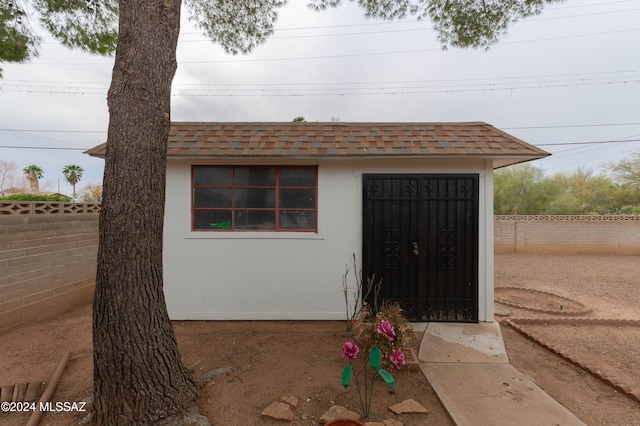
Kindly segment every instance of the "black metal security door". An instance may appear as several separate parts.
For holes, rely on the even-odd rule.
[[[364,202],[363,207],[363,278],[374,277],[383,281],[378,301],[388,300],[400,303],[409,319],[420,321],[439,321],[478,322],[478,174],[364,174],[363,179]],[[373,303],[371,294],[366,302]]]

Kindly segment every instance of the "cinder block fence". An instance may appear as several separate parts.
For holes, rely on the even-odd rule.
[[[100,206],[96,204],[29,202],[0,202],[0,333],[42,320],[90,303],[93,297],[98,243],[98,219]],[[640,255],[640,216],[494,216],[495,253],[629,254]]]
[[[640,216],[615,215],[607,216],[554,216],[550,215],[528,216],[512,215],[514,216],[494,216],[494,248],[496,253],[547,253],[570,254],[614,254],[625,255],[640,254]]]
[[[98,241],[99,204],[30,202],[0,202],[0,333],[42,320],[90,303],[93,297]]]

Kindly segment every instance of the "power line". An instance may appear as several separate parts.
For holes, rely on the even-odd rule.
[[[638,0],[619,0],[617,1],[608,2],[602,3],[598,3],[579,5],[568,6],[552,7],[547,10],[556,10],[571,9],[587,7],[591,7],[616,4],[634,2]]]
[[[283,31],[302,31],[324,29],[349,28],[354,27],[363,27],[387,25],[395,25],[404,24],[423,23],[425,20],[412,19],[414,20],[390,21],[384,21],[353,24],[330,25],[301,27],[277,28],[275,29],[275,33]],[[613,4],[617,4],[633,2],[637,2],[637,0],[621,0],[623,1],[618,1],[580,5],[557,7],[551,7],[543,9],[546,11],[551,11],[589,7],[604,6],[608,6]],[[640,10],[638,9],[629,9],[631,10],[598,12],[593,14],[570,15],[559,18],[569,17],[579,17],[603,14],[626,12]],[[530,19],[522,22],[528,22],[549,19],[559,19],[556,17],[551,17],[547,18],[538,18]],[[199,35],[202,33],[196,32],[185,32],[180,35]],[[428,29],[433,29],[433,27],[429,27]]]
[[[53,147],[31,146],[20,146],[4,145],[0,145],[0,148],[19,149],[24,149],[47,150],[62,150],[81,151],[85,151],[90,148],[81,148],[59,147]]]
[[[335,59],[365,57],[405,54],[425,53],[430,52],[441,51],[443,49],[439,48],[422,49],[399,51],[376,52],[368,53],[361,53],[338,55],[311,56],[303,57],[267,58],[243,59],[233,59],[198,61],[180,61],[181,65],[192,64],[245,63],[250,62],[280,62],[285,61],[308,60]],[[632,28],[630,29],[616,30],[610,31],[572,35],[526,40],[507,42],[502,41],[496,44],[496,46],[540,42],[606,35],[640,31],[640,28]],[[113,66],[112,62],[98,63],[56,63],[32,62],[29,66],[39,65],[58,66],[95,66],[106,65]]]
[[[622,123],[609,123],[587,124],[552,125],[546,126],[529,126],[507,127],[499,127],[503,130],[524,129],[542,129],[565,128],[599,127],[631,126],[640,125],[640,122],[626,122]],[[18,129],[0,128],[0,131],[21,132],[53,133],[89,133],[106,134],[108,131],[98,130],[74,130],[52,129]]]
[[[640,142],[640,139],[629,139],[627,140],[612,140],[594,141],[572,142],[547,143],[535,144],[535,146],[560,146],[583,145],[597,145],[615,143]],[[33,146],[2,145],[0,145],[0,148],[21,149],[28,149],[51,150],[70,150],[83,151],[90,148],[53,147]]]
[[[399,51],[394,51],[350,54],[297,57],[269,58],[241,59],[210,60],[206,61],[181,61],[180,64],[200,64],[223,63],[269,62],[304,60],[335,59],[377,56],[423,53],[438,51],[443,51],[439,47],[437,48],[422,49]],[[539,42],[569,39],[596,36],[616,34],[631,32],[640,31],[640,28],[626,29],[602,32],[563,36],[507,42],[499,42],[496,46],[505,45],[520,44],[534,42]]]
[[[502,84],[492,82],[495,81],[533,79],[544,79],[543,82],[549,82],[549,78],[557,78],[574,77],[574,79],[584,80],[605,79],[608,74],[610,78],[624,78],[635,77],[635,74],[639,74],[640,70],[617,70],[613,71],[604,71],[573,73],[547,74],[541,74],[514,76],[504,76],[482,77],[455,79],[413,80],[385,81],[317,82],[293,83],[184,83],[175,83],[174,88],[178,89],[182,87],[200,86],[211,87],[255,87],[286,86],[290,87],[301,86],[359,86],[388,84],[392,85],[405,84],[455,83],[460,82],[487,82],[484,84]],[[29,83],[50,83],[54,85],[92,84],[108,86],[108,82],[49,81],[31,80],[0,80],[0,85],[6,82],[8,87],[51,87],[31,84]],[[616,74],[631,74],[627,76],[614,77]],[[604,76],[597,78],[595,76]],[[78,88],[74,86],[70,88]]]
[[[596,124],[590,124],[568,125],[541,126],[531,126],[509,127],[501,127],[501,129],[506,130],[529,129],[544,129],[567,128],[574,128],[597,127],[622,126],[629,126],[640,125],[640,122],[636,123],[618,123]]]
[[[487,83],[482,87],[468,88],[459,88],[464,85],[451,86],[434,86],[430,89],[424,90],[405,90],[401,87],[391,87],[351,89],[351,92],[322,93],[264,93],[268,92],[280,92],[285,90],[248,89],[240,90],[236,89],[235,91],[250,91],[259,93],[215,93],[216,90],[176,89],[177,93],[171,95],[175,97],[292,97],[365,96],[378,96],[382,95],[393,96],[440,93],[445,94],[452,94],[478,92],[512,91],[523,90],[546,89],[593,86],[612,85],[627,85],[640,83],[640,78],[616,81],[586,82],[582,81],[574,82],[569,81],[555,84],[543,84],[544,82],[535,82],[526,86],[511,86],[499,87],[495,84]],[[50,89],[35,90],[31,89],[6,89],[7,92],[27,93],[32,94],[40,93],[62,95],[105,95],[105,92],[67,91],[58,91]],[[336,91],[345,89],[296,89],[298,90],[317,91],[323,90]],[[353,90],[370,90],[366,92],[353,92]],[[195,93],[189,93],[185,91],[190,90]],[[513,83],[517,85],[526,83]],[[227,92],[230,90],[221,90]]]
[[[106,131],[88,130],[59,130],[27,129],[18,129],[0,128],[0,132],[23,132],[46,133],[96,133],[103,134],[107,133]]]
[[[462,89],[456,88],[448,88],[425,90],[412,90],[378,89],[381,90],[387,90],[382,92],[371,92],[349,93],[345,92],[333,93],[254,93],[244,94],[222,93],[187,93],[173,94],[174,97],[236,97],[240,98],[245,97],[310,97],[314,96],[319,97],[338,96],[342,97],[349,96],[367,96],[382,95],[391,96],[440,93],[451,94],[477,92],[485,92],[508,91],[574,87],[587,86],[618,85],[639,84],[640,80],[624,80],[622,81],[612,81],[585,83],[581,82],[577,83],[570,83],[552,84],[546,85],[542,84],[525,86],[501,87],[486,87]]]
[[[388,21],[371,22],[354,24],[328,25],[319,26],[275,28],[275,32],[288,31],[301,31],[323,29],[362,27],[388,25],[423,23],[425,20],[412,19],[414,20]],[[619,1],[605,2],[591,4],[556,7],[550,7],[543,9],[546,11],[551,11],[589,7],[606,6],[617,4],[633,2],[637,2],[637,0],[623,0]],[[629,10],[600,12],[592,14],[574,15],[569,15],[564,17],[579,17],[603,14],[618,13],[625,13],[631,11],[635,11],[640,9],[631,9]],[[551,17],[549,18],[536,18],[527,20],[527,22],[548,19],[558,19],[555,17]],[[180,35],[201,35],[201,32],[184,32]],[[44,38],[54,38],[50,36],[44,36]],[[45,44],[54,44],[46,42]],[[427,29],[433,29],[432,27]]]
[[[615,143],[640,142],[640,139],[628,139],[626,140],[613,140],[591,141],[570,142],[556,143],[536,143],[535,146],[558,146],[581,145],[598,145]]]
[[[284,36],[276,36],[268,37],[268,40],[302,39],[309,38],[339,37],[346,36],[351,36],[372,35],[393,33],[414,32],[431,31],[436,29],[433,27],[425,27],[423,28],[401,29],[340,33],[313,34]],[[640,9],[629,9],[625,10],[610,11],[576,15],[538,18],[525,20],[521,22],[529,22],[564,19],[581,17],[596,16],[612,14],[635,12],[640,11]],[[361,26],[368,25],[382,25],[380,24],[356,24],[352,25],[316,27],[299,28],[299,30],[304,30],[321,29],[343,27]],[[203,38],[191,40],[179,40],[179,43],[210,43],[211,39]],[[421,22],[417,20],[412,21],[394,22],[386,22],[382,24],[399,24]],[[183,35],[200,35],[200,33],[188,32]]]
[[[413,81],[342,83],[318,83],[264,84],[216,84],[207,83],[178,85],[174,88],[178,90],[219,91],[239,91],[243,92],[252,91],[263,92],[272,91],[270,92],[304,90],[319,91],[324,90],[328,91],[343,90],[389,90],[454,87],[487,86],[493,88],[497,86],[531,84],[572,83],[576,81],[585,83],[589,81],[608,80],[607,83],[615,83],[614,79],[640,79],[640,74],[636,75],[634,70],[631,75],[618,76],[585,77],[590,74],[572,74],[579,77],[568,79],[549,80],[555,76],[525,77],[509,77],[495,78],[498,82],[487,79],[476,78],[474,79]],[[374,87],[350,88],[346,89],[341,87],[308,88],[307,86],[331,86],[374,86]],[[201,86],[193,89],[180,89],[181,86]],[[260,86],[290,86],[283,88],[269,88]],[[507,80],[524,80],[529,78],[534,81],[513,81],[501,82]],[[223,89],[232,85],[234,89]],[[305,86],[299,90],[295,86]],[[454,84],[435,84],[437,83],[456,83]],[[376,85],[386,85],[388,86],[375,87]],[[627,82],[630,80],[623,80],[617,82]]]

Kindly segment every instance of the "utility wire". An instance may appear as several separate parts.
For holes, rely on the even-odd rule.
[[[528,79],[540,79],[544,82],[550,82],[549,78],[559,78],[574,77],[574,80],[589,80],[611,78],[632,78],[640,74],[640,70],[619,70],[617,71],[605,71],[578,73],[541,74],[514,76],[482,77],[454,79],[414,80],[387,81],[327,82],[283,83],[176,83],[173,88],[178,89],[185,87],[223,88],[228,87],[259,87],[255,90],[272,90],[267,87],[274,86],[294,87],[299,86],[360,86],[389,84],[387,85],[449,83],[474,82],[485,82],[481,84],[506,84],[504,83],[495,83],[495,81],[521,80]],[[100,85],[107,89],[109,82],[48,81],[32,80],[0,80],[0,85],[18,88],[22,86],[44,88],[58,88],[54,85],[64,85],[74,89],[82,89],[72,84],[85,84]],[[55,86],[41,85],[37,83],[49,83]],[[616,77],[615,74],[631,74],[629,75]],[[515,81],[511,84],[524,83]]]
[[[59,147],[53,147],[31,146],[22,146],[4,145],[0,145],[0,148],[20,149],[24,149],[47,150],[60,150],[81,151],[85,151],[91,148],[81,148]]]
[[[348,36],[353,36],[372,35],[393,33],[416,32],[431,31],[436,29],[433,27],[425,27],[423,28],[401,29],[372,31],[316,34],[281,36],[276,36],[268,37],[268,40],[302,39],[311,38],[337,37]],[[640,9],[628,9],[626,10],[610,11],[586,14],[565,16],[537,18],[524,20],[521,22],[529,22],[564,19],[570,18],[596,16],[611,14],[627,13],[640,11]],[[203,36],[202,38],[185,40],[180,38],[179,43],[211,43],[211,40]],[[336,28],[329,25],[329,27],[316,27],[300,28],[300,30],[305,30],[329,28]],[[194,32],[188,32],[180,35],[201,35],[200,33]],[[411,21],[395,22],[395,24],[418,22],[422,22],[415,20]],[[366,25],[381,25],[379,24],[358,24],[354,25],[342,26],[343,27]]]
[[[536,143],[535,146],[558,146],[579,145],[595,145],[595,144],[599,145],[615,143],[640,142],[640,139],[627,139],[625,140],[612,140],[590,141],[569,142],[561,143]]]
[[[358,90],[370,90],[366,92],[307,93],[268,93],[264,90],[250,90],[257,93],[217,93],[213,90],[178,89],[171,96],[176,97],[269,97],[320,97],[337,96],[341,97],[350,96],[374,96],[379,95],[394,96],[437,93],[444,94],[454,94],[476,92],[489,92],[546,89],[610,85],[628,85],[640,83],[640,78],[627,80],[595,82],[569,82],[553,84],[532,84],[525,86],[515,86],[495,87],[495,84],[488,84],[484,87],[470,88],[444,87],[440,89],[412,90],[399,90],[400,88],[364,88]],[[99,95],[104,96],[105,92],[69,91],[60,91],[49,89],[38,90],[32,89],[3,89],[7,92],[27,93],[32,94],[81,95]],[[335,91],[343,89],[323,89]],[[310,92],[318,89],[305,89]],[[191,90],[191,94],[184,90]],[[269,92],[278,91],[273,89]]]
[[[631,126],[640,125],[640,122],[625,122],[623,123],[609,123],[587,124],[554,125],[544,126],[539,125],[535,126],[502,127],[499,128],[503,130],[526,129],[543,129],[566,128],[602,127]],[[106,134],[106,131],[96,130],[72,130],[50,129],[22,129],[0,128],[0,132],[12,132],[57,133],[87,133]]]
[[[531,126],[509,127],[500,127],[504,130],[529,129],[544,129],[567,128],[574,128],[597,127],[620,126],[627,126],[640,125],[640,121],[635,123],[618,123],[596,124],[591,124],[569,125],[564,125],[542,126]]]
[[[90,133],[103,134],[107,133],[106,131],[88,130],[60,130],[38,129],[18,129],[4,128],[0,128],[0,132],[18,132],[41,133]]]
[[[536,144],[536,146],[562,146],[585,145],[598,145],[616,143],[640,142],[640,139],[630,139],[626,140],[614,140],[592,141],[574,142],[552,143],[546,143]],[[23,149],[32,149],[55,150],[72,150],[83,151],[91,148],[54,147],[32,146],[6,145],[0,145],[0,148]]]
[[[306,60],[336,59],[378,56],[405,54],[410,54],[443,51],[440,47],[437,48],[380,52],[350,54],[297,57],[269,58],[241,59],[208,60],[206,61],[180,61],[180,65],[197,64],[241,63],[258,62],[274,62]],[[506,42],[502,41],[497,43],[496,46],[550,41],[616,34],[631,32],[640,31],[640,28],[625,29],[601,32],[553,37],[537,39]],[[27,64],[30,66],[38,65],[59,66],[113,66],[112,61],[101,63],[65,63],[35,62]]]

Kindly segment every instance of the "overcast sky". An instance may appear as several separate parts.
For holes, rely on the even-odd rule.
[[[429,122],[484,121],[554,154],[549,158],[532,163],[550,174],[582,168],[600,172],[604,166],[640,149],[640,0],[572,0],[549,7],[540,15],[514,24],[498,44],[487,50],[451,49],[442,51],[429,21],[389,23],[364,19],[362,10],[350,3],[333,10],[317,13],[308,10],[300,0],[281,8],[275,34],[250,55],[231,56],[204,38],[184,18],[178,48],[178,70],[173,84],[172,121],[289,121],[300,115],[311,121],[408,121]],[[33,163],[45,169],[42,184],[48,190],[71,194],[71,189],[60,172],[66,164],[79,164],[86,170],[78,188],[102,181],[103,161],[84,155],[82,151],[105,141],[108,118],[106,99],[113,59],[67,50],[46,35],[39,58],[24,64],[1,64],[5,74],[0,83],[0,159],[14,162],[19,170]]]

